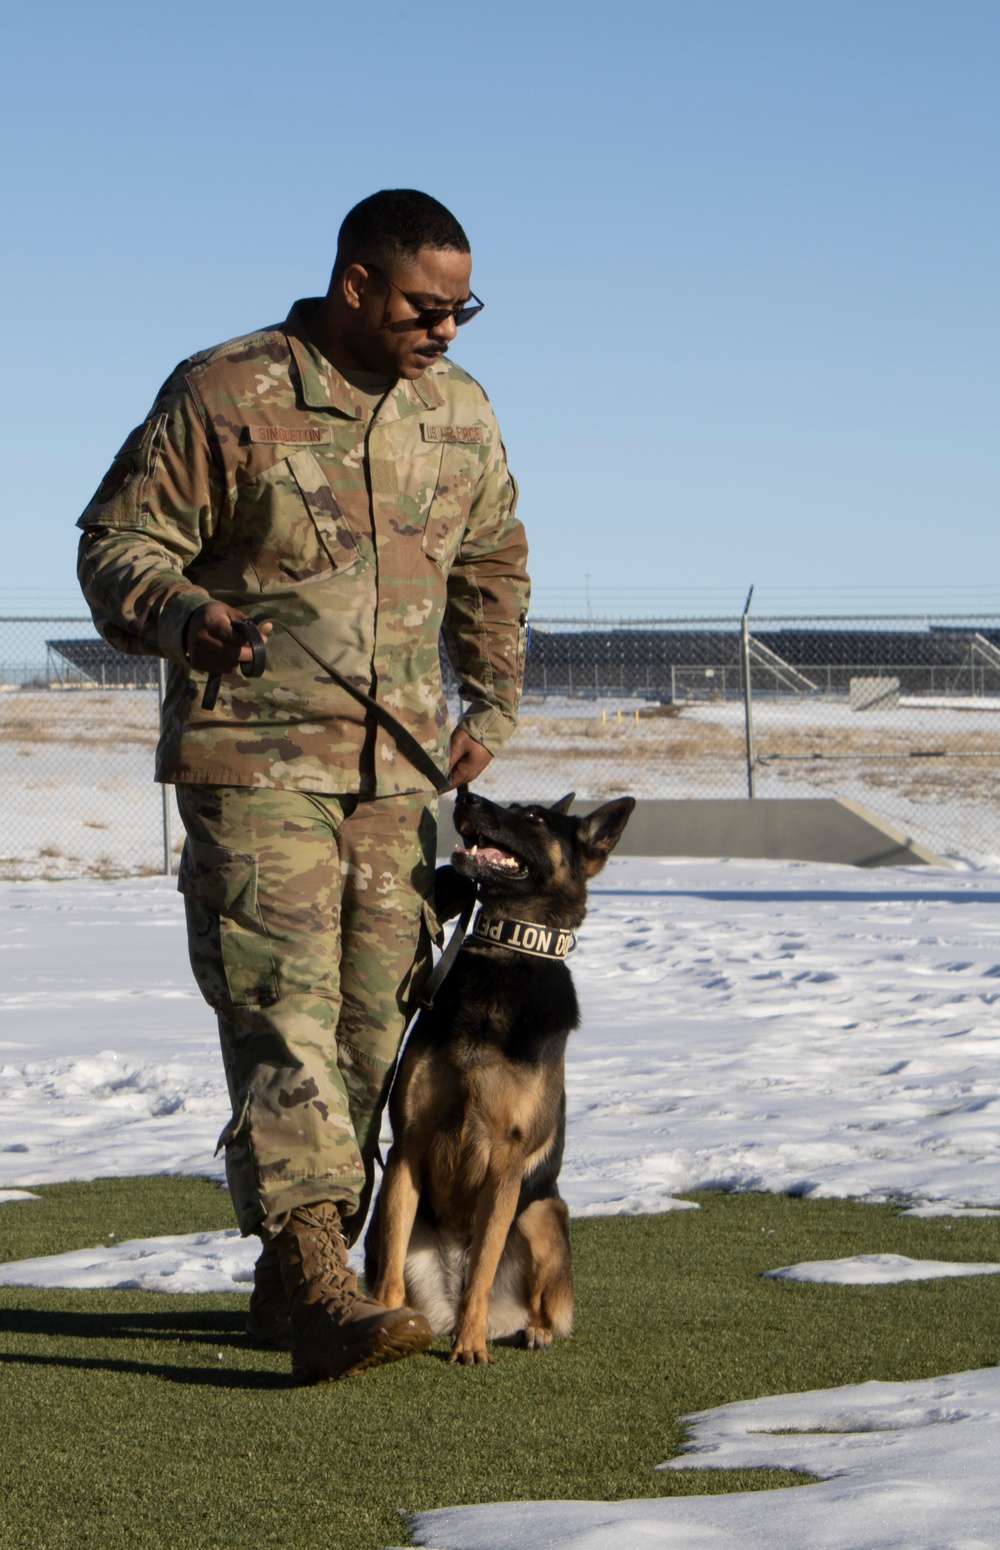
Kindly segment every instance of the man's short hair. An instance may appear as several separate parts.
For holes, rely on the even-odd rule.
[[[349,211],[340,228],[334,272],[335,277],[352,263],[392,264],[393,260],[412,259],[421,247],[470,253],[470,244],[462,227],[448,209],[430,195],[413,189],[392,189],[380,191],[364,199]]]

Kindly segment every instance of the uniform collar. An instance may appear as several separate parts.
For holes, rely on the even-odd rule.
[[[364,419],[368,411],[354,388],[309,340],[307,322],[310,311],[319,304],[317,298],[296,301],[283,325],[299,374],[303,402],[307,408],[336,410],[349,418]],[[400,379],[379,412],[379,419],[393,420],[409,414],[440,407],[444,400],[432,376],[427,373],[415,381]]]

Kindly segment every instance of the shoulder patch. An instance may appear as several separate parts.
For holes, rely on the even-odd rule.
[[[421,427],[424,442],[439,442],[483,444],[487,438],[484,429],[481,425],[450,425],[422,422]]]
[[[135,465],[131,458],[118,455],[95,492],[94,501],[99,504],[105,504],[125,486],[135,471]]]
[[[146,515],[143,503],[147,476],[150,472],[167,422],[167,415],[162,413],[155,418],[148,419],[129,434],[100,483],[80,522],[82,526],[100,523],[115,526],[145,526]],[[115,502],[110,512],[103,509]]]

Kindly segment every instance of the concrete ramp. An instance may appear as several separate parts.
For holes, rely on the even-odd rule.
[[[648,856],[730,857],[831,862],[867,867],[929,865],[948,867],[950,863],[860,804],[845,798],[809,799],[745,799],[639,800],[616,852],[620,855]],[[439,854],[446,857],[458,841],[451,818],[453,801],[449,796],[440,802]],[[571,812],[583,815],[601,804],[595,801],[574,802]]]

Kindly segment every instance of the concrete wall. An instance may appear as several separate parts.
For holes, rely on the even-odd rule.
[[[864,807],[847,799],[639,800],[615,854],[648,856],[732,857],[836,862],[865,867],[932,864],[946,867],[949,863]],[[440,805],[439,854],[446,856],[458,841],[451,818],[453,798],[444,798]],[[575,801],[571,811],[582,815],[601,804]]]

